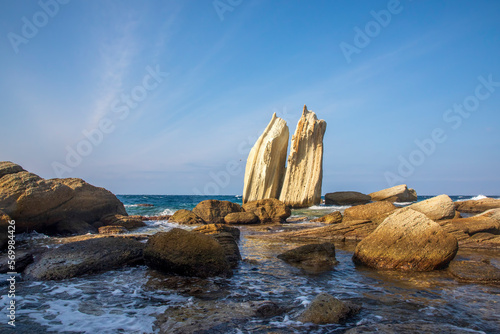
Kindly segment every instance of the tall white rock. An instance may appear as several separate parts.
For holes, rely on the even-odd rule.
[[[248,157],[245,171],[243,197],[243,203],[256,200],[270,198],[279,198],[282,185],[285,173],[285,166],[289,135],[289,130],[286,123],[283,119],[276,117],[276,113],[274,113],[270,122],[251,150]]]
[[[323,149],[323,139],[326,128],[326,122],[323,120],[318,120],[314,112],[307,110],[306,104],[304,106],[303,113],[297,125],[297,128],[292,138],[292,140],[285,177],[279,199],[286,204],[292,207],[308,207],[314,205],[320,204],[321,199]]]

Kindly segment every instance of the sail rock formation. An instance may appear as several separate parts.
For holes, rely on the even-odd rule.
[[[257,141],[250,153],[246,165],[243,203],[254,200],[268,198],[278,198],[283,202],[293,207],[307,207],[321,203],[321,196],[323,147],[323,139],[327,123],[323,120],[318,120],[315,113],[309,110],[304,106],[302,116],[298,123],[296,131],[292,138],[292,144],[288,161],[288,166],[285,170],[285,162],[283,158],[286,154],[287,145],[269,145],[269,142],[276,141],[288,143],[288,128],[286,132],[286,139],[284,130],[280,133],[279,129],[286,127],[286,122],[279,118],[274,114],[271,121],[261,137]]]

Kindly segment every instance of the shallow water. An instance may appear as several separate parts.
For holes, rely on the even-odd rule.
[[[362,324],[384,324],[413,322],[419,320],[436,324],[448,324],[480,333],[498,333],[500,326],[500,286],[458,283],[444,271],[425,273],[403,273],[391,271],[377,271],[356,267],[352,261],[352,247],[337,245],[337,259],[339,263],[332,271],[320,274],[309,274],[277,259],[276,255],[300,244],[277,242],[247,237],[250,232],[243,228],[240,249],[244,260],[229,279],[182,279],[165,276],[142,266],[57,282],[19,282],[16,288],[17,317],[16,333],[64,332],[68,333],[158,333],[160,326],[172,333],[340,333]],[[295,318],[320,292],[327,292],[340,299],[350,301],[362,306],[361,312],[343,324],[319,326],[297,322]],[[254,317],[255,305],[263,301],[272,301],[288,309],[285,314],[268,319]],[[167,230],[177,225],[151,221],[145,230],[151,233],[161,230]],[[3,294],[0,300],[1,314],[6,315],[7,295]],[[0,332],[11,332],[4,315]],[[482,255],[498,258],[498,254],[486,252]],[[464,252],[461,256],[475,256]],[[5,282],[5,274],[0,279]]]

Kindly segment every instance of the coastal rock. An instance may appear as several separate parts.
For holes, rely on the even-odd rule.
[[[333,243],[323,243],[321,244],[311,244],[302,246],[288,251],[277,256],[280,259],[292,265],[303,269],[308,272],[317,273],[330,270],[332,269],[334,265],[338,263],[335,258],[335,247]]]
[[[145,203],[140,203],[142,204],[137,204],[138,207],[154,207],[154,206],[153,204]]]
[[[223,224],[207,224],[193,229],[194,232],[197,232],[209,235],[226,232],[231,234],[236,239],[234,240],[239,240],[240,236],[240,231],[238,228],[234,227],[227,226]]]
[[[448,271],[461,282],[476,283],[496,284],[500,284],[500,269],[493,265],[487,260],[482,261],[466,260],[453,260],[449,266]]]
[[[205,278],[215,276],[231,276],[230,266],[226,258],[225,250],[213,237],[196,232],[191,232],[176,228],[168,232],[160,232],[154,235],[148,240],[144,253],[144,258],[147,265],[154,269],[168,273],[173,273],[184,276],[191,276]]]
[[[343,192],[339,192],[329,193],[325,194],[325,205],[353,205],[366,204],[371,201],[371,197],[368,195],[353,191],[347,191]]]
[[[2,211],[0,209],[0,251],[1,251],[7,248],[8,244],[8,229],[9,223],[11,220],[9,216]]]
[[[335,211],[333,212],[318,218],[311,220],[313,222],[321,222],[327,224],[337,224],[342,222],[343,218],[343,217],[340,211]]]
[[[321,191],[323,171],[322,169],[323,157],[323,139],[326,128],[326,122],[323,120],[318,120],[316,114],[310,110],[304,105],[302,116],[299,121],[295,133],[292,137],[290,152],[282,189],[279,198],[283,202],[288,205],[295,208],[304,207],[320,204],[321,200]]]
[[[211,235],[223,248],[226,256],[226,258],[230,265],[232,269],[236,268],[238,264],[241,260],[241,256],[238,245],[234,237],[231,233],[225,232],[221,232],[223,233],[218,233]]]
[[[189,210],[183,209],[179,209],[181,210],[177,210],[170,218],[169,221],[174,222],[179,224],[194,225],[201,225],[205,224],[205,221],[193,212]]]
[[[500,208],[500,199],[486,198],[475,200],[470,200],[455,202],[455,207],[458,211],[466,213],[480,213],[492,209]]]
[[[415,190],[407,187],[407,185],[404,184],[385,189],[369,194],[369,195],[373,201],[378,201],[399,202],[412,202],[417,201],[418,198]]]
[[[458,247],[456,238],[446,232],[435,222],[431,220],[421,213],[408,208],[404,208],[393,213],[380,224],[375,231],[365,238],[357,245],[353,258],[355,263],[379,269],[393,269],[417,271],[429,271],[446,267],[451,260],[455,257]]]
[[[243,204],[243,208],[245,212],[250,212],[256,215],[262,224],[269,223],[280,223],[285,222],[288,217],[290,217],[291,213],[290,207],[281,201],[276,199],[263,199],[259,200],[250,202]]]
[[[207,223],[212,224],[219,224],[224,223],[224,217],[230,213],[236,212],[240,212],[244,211],[241,206],[235,203],[227,201],[213,200],[206,200],[197,204],[195,208],[192,211]]]
[[[128,231],[125,227],[121,226],[117,226],[109,225],[110,226],[105,226],[99,227],[98,232],[100,234],[120,234],[127,233]]]
[[[411,205],[409,207],[414,210],[420,212],[424,214],[429,218],[433,220],[449,219],[454,218],[455,214],[455,207],[453,202],[449,196],[443,194]]]
[[[345,209],[344,214],[344,221],[355,220],[367,220],[380,222],[384,219],[398,207],[389,202],[381,201],[383,202],[377,202],[361,205],[356,206]]]
[[[286,309],[275,303],[271,301],[263,301],[257,308],[255,314],[257,317],[264,318],[270,318],[281,315],[286,312]]]
[[[126,216],[119,214],[110,214],[112,215],[107,215],[101,218],[101,222],[106,226],[109,225],[118,226],[122,226],[128,230],[131,230],[137,228],[147,226],[140,217],[134,216]]]
[[[95,233],[98,231],[97,228],[80,219],[70,219],[66,220],[62,220],[52,225],[50,225],[45,229],[45,233],[52,235],[66,236],[71,235],[80,235],[90,233]]]
[[[231,213],[225,216],[224,219],[225,223],[230,224],[243,224],[241,225],[250,224],[255,224],[260,222],[258,217],[252,212],[234,212],[236,213]]]
[[[27,278],[31,280],[58,280],[90,274],[102,272],[118,268],[128,265],[135,265],[143,263],[142,259],[144,244],[138,241],[122,238],[98,238],[69,243],[63,245],[57,248],[49,250],[41,255],[34,263],[27,267],[24,273]]]
[[[325,324],[331,324],[335,323],[337,324],[356,314],[360,311],[361,307],[350,302],[339,300],[326,293],[321,293],[312,301],[304,312],[299,316],[298,320],[304,323]]]
[[[486,216],[474,216],[472,217],[455,219],[445,220],[438,222],[447,232],[452,233],[458,231],[465,233],[471,236],[477,233],[483,233],[500,234],[500,222],[496,221],[496,220]]]
[[[0,179],[0,209],[2,210],[16,221],[17,232],[34,230],[39,231],[51,230],[51,225],[67,221],[81,221],[91,224],[99,220],[103,216],[109,214],[127,214],[123,205],[112,193],[102,188],[95,187],[80,179],[73,178],[45,180],[34,174],[26,171],[21,167],[10,162],[1,162],[0,167],[3,175]]]
[[[274,113],[270,122],[267,126],[263,133],[258,139],[252,148],[249,154],[246,165],[244,178],[243,203],[268,198],[278,198],[280,194],[285,173],[285,166],[289,135],[288,127],[283,119],[276,117],[276,113]]]
[[[18,250],[15,255],[15,270],[12,270],[9,266],[8,261],[9,263],[8,253],[0,255],[0,274],[5,274],[13,271],[19,273],[23,272],[26,267],[33,262],[33,254],[42,252],[44,251],[39,249],[33,250]]]
[[[408,323],[402,323],[388,324],[378,323],[358,326],[348,330],[343,334],[370,334],[374,333],[395,334],[401,334],[399,333],[410,334],[436,333],[443,334],[483,334],[483,331],[478,331],[467,328],[463,328],[448,324],[437,323],[435,322],[412,321]]]

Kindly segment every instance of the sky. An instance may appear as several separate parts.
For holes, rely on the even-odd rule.
[[[247,154],[274,114],[286,121],[292,135],[305,105],[327,123],[324,144],[322,193],[351,190],[369,193],[404,182],[422,195],[500,195],[500,1],[409,1],[296,1],[205,0],[189,1],[102,1],[62,0],[0,1],[0,161],[12,161],[45,178],[78,177],[118,194],[241,194]]]

